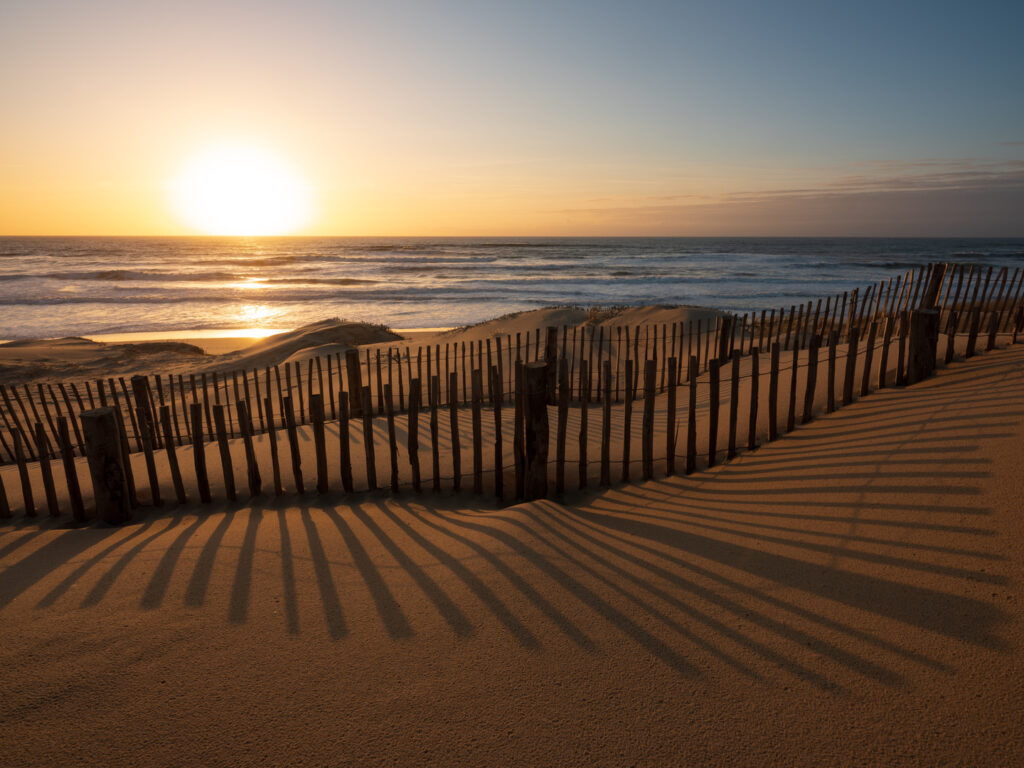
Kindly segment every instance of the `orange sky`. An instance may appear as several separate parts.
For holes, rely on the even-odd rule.
[[[730,1],[708,10],[652,1],[633,13],[614,4],[493,4],[443,0],[437,3],[257,2],[245,6],[214,0],[170,4],[120,0],[92,3],[7,1],[0,12],[0,234],[187,234],[199,231],[176,211],[168,188],[192,159],[214,145],[256,143],[292,167],[308,186],[312,203],[296,234],[379,235],[1024,235],[1024,108],[1017,89],[1024,59],[1011,34],[1019,10],[961,18],[924,19],[903,10],[886,11],[886,27],[878,27],[871,8],[800,10],[800,16]]]

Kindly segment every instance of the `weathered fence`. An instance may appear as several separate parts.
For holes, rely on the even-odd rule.
[[[460,491],[468,478],[475,493],[488,493],[503,501],[539,497],[592,484],[611,485],[615,464],[619,480],[675,473],[678,459],[687,473],[754,448],[811,419],[818,407],[827,413],[877,388],[925,379],[940,361],[951,362],[960,344],[966,358],[1009,333],[1011,343],[1024,328],[1024,271],[938,264],[859,290],[758,315],[721,316],[711,322],[539,329],[527,334],[417,348],[360,350],[257,371],[123,379],[68,384],[0,387],[4,431],[0,445],[18,471],[0,474],[0,516],[10,516],[9,486],[21,485],[21,513],[36,515],[36,499],[45,499],[49,514],[123,521],[139,503],[161,506],[172,488],[176,503],[237,498],[239,486],[256,496],[270,477],[275,494],[306,491],[302,443],[310,441],[317,492],[377,490],[379,467],[391,491]],[[78,474],[91,476],[91,503],[86,505]],[[59,494],[52,464],[58,458],[63,482]],[[566,482],[567,465],[576,464],[576,484]],[[440,409],[448,410],[447,429],[441,429]],[[638,421],[633,418],[634,401],[643,401]],[[423,478],[422,452],[429,463],[429,477]],[[179,464],[178,448],[193,459]],[[236,483],[236,464],[246,480]],[[463,444],[471,461],[463,464]],[[206,451],[216,445],[212,463]]]

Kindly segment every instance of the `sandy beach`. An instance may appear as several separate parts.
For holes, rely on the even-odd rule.
[[[468,496],[390,498],[387,494],[296,499],[148,514],[124,528],[71,530],[32,522],[0,528],[4,747],[6,765],[66,764],[595,765],[1009,765],[1022,752],[1019,708],[1022,686],[1020,592],[1024,560],[1021,529],[1024,348],[1016,347],[966,361],[913,388],[880,392],[721,467],[697,474],[497,509]]]
[[[827,416],[820,388],[813,422],[711,470],[701,458],[696,475],[635,482],[596,492],[570,491],[549,500],[514,505],[447,489],[452,465],[444,454],[442,494],[414,495],[403,468],[403,492],[342,494],[334,476],[328,495],[258,496],[246,502],[141,510],[128,526],[74,528],[58,520],[16,518],[0,529],[0,637],[6,765],[44,764],[617,765],[1008,765],[1024,746],[1017,719],[1024,684],[1018,587],[1024,574],[1024,542],[1021,531],[1024,348],[1018,344],[962,361],[915,387],[883,390]],[[318,326],[248,344],[217,357],[186,351],[176,364],[227,365],[335,351],[368,329]],[[580,310],[549,310],[467,328],[378,341],[387,345],[475,339],[586,319]],[[673,322],[684,309],[642,308],[618,322]],[[379,423],[374,430],[378,478],[387,478],[387,436]],[[310,427],[298,430],[308,486],[315,462]],[[213,442],[206,447],[214,498],[225,498]],[[665,395],[657,396],[654,423],[659,446],[666,438]],[[243,443],[231,440],[237,487],[245,488]],[[739,386],[741,424],[747,417],[749,360],[744,359]],[[352,424],[353,469],[362,476],[360,426]],[[337,424],[327,424],[330,467],[337,467]],[[699,415],[707,411],[706,374],[698,381]],[[158,474],[165,499],[173,494],[166,463]],[[17,487],[15,467],[0,468],[8,490]],[[258,435],[254,447],[265,463],[269,437]],[[483,414],[484,445],[493,439],[493,419]],[[102,364],[88,359],[89,345],[78,345],[81,366]],[[145,478],[143,455],[133,455],[135,477]],[[791,379],[783,374],[780,398],[785,403]],[[569,445],[571,477],[579,448]],[[573,435],[581,414],[569,413]],[[190,466],[189,446],[178,457]]]

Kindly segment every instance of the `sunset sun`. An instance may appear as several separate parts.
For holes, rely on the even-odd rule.
[[[280,235],[293,233],[310,221],[311,203],[309,186],[296,170],[280,157],[263,148],[242,145],[213,147],[191,158],[171,183],[171,195],[175,210],[187,226],[204,234],[219,235]]]

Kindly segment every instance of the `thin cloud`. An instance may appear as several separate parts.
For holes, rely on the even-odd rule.
[[[977,167],[926,174],[887,176],[850,176],[816,187],[732,193],[710,201],[651,204],[643,199],[632,205],[582,207],[557,211],[564,224],[599,229],[606,234],[784,235],[927,236],[1024,236],[1024,163],[1002,164],[1000,170]]]

